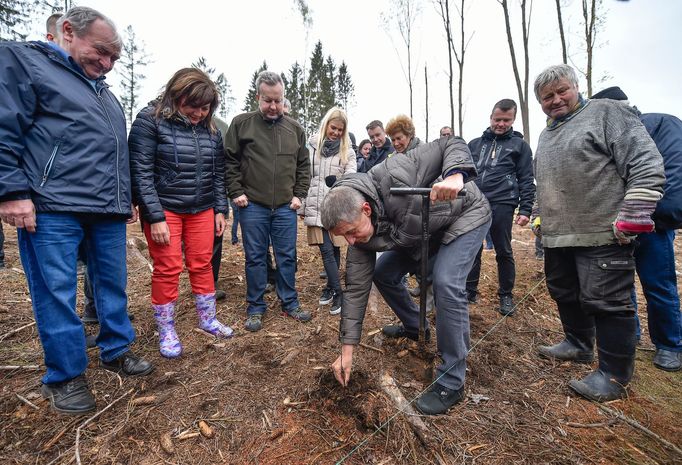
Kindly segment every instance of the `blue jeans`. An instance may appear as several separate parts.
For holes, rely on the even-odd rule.
[[[488,222],[458,237],[447,245],[441,245],[436,255],[430,259],[435,260],[433,268],[433,288],[436,311],[436,324],[437,346],[443,362],[436,369],[439,384],[451,389],[460,389],[464,383],[467,356],[469,348],[469,320],[466,287],[466,280],[480,246],[491,223]],[[403,276],[408,272],[415,273],[419,268],[419,262],[414,260],[405,251],[393,250],[383,253],[377,260],[373,279],[384,299],[401,321],[406,330],[416,333],[419,327],[419,309],[402,283]]]
[[[127,352],[135,337],[127,312],[126,278],[126,225],[124,220],[113,220],[104,216],[61,213],[37,213],[36,233],[29,233],[22,229],[18,230],[19,250],[32,300],[33,311],[44,352],[44,359],[47,370],[42,383],[56,383],[69,380],[84,373],[88,363],[85,344],[85,333],[80,319],[76,312],[77,262],[79,244],[84,241],[87,258],[87,271],[93,288],[100,325],[100,331],[97,340],[102,360],[110,361]]]
[[[657,348],[677,352],[682,352],[682,315],[680,311],[680,303],[675,270],[674,242],[675,230],[658,230],[654,232],[639,235],[635,249],[636,269],[643,289],[647,304],[649,333],[652,341]]]
[[[239,216],[239,208],[233,203],[235,202],[230,201],[230,205],[232,210],[233,217],[231,229],[231,242],[233,245],[239,242],[238,236]]]
[[[240,219],[245,257],[245,271],[247,283],[247,292],[246,299],[248,304],[247,315],[264,314],[266,310],[264,295],[267,279],[267,259],[268,245],[271,238],[278,271],[275,284],[277,294],[281,300],[283,311],[290,312],[300,306],[295,286],[297,225],[297,216],[295,211],[289,208],[288,204],[272,209],[250,202],[246,207],[240,208]]]

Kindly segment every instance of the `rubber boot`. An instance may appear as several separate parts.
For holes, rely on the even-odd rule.
[[[167,358],[175,358],[181,355],[182,351],[182,347],[175,329],[174,321],[175,301],[169,303],[160,305],[154,304],[152,306],[159,333],[160,347],[160,351],[161,355]]]
[[[593,350],[595,338],[595,328],[594,317],[589,315],[585,314],[578,303],[572,304],[559,303],[558,308],[564,331],[565,339],[559,343],[551,346],[538,346],[538,353],[542,356],[549,358],[561,360],[573,361],[581,363],[592,363],[594,356]]]
[[[598,402],[604,402],[623,398],[627,395],[626,388],[632,377],[634,370],[636,343],[636,323],[633,315],[628,316],[618,315],[609,315],[596,318],[597,334],[597,343],[599,359],[599,368],[581,380],[573,380],[569,382],[569,387],[582,396]]]
[[[233,330],[228,326],[224,325],[217,320],[216,315],[216,304],[215,293],[211,293],[209,294],[195,294],[196,305],[197,313],[199,317],[199,327],[203,330],[217,337],[228,338],[233,335]]]

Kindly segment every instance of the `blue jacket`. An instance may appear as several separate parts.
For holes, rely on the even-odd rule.
[[[470,141],[468,145],[478,172],[478,176],[475,182],[491,204],[506,204],[519,207],[519,214],[530,217],[535,195],[535,185],[533,181],[532,154],[531,148],[524,140],[522,135],[511,128],[505,134],[495,135],[489,128],[484,131],[482,137]]]
[[[676,117],[669,114],[649,113],[640,115],[640,119],[662,155],[666,179],[663,198],[658,201],[653,217],[658,229],[677,229],[682,228],[682,121]]]
[[[125,119],[122,108],[101,77],[93,86],[89,80],[75,70],[53,49],[41,42],[16,43],[0,43],[0,201],[31,198],[38,212],[63,212],[131,215],[131,191]]]
[[[145,222],[152,224],[166,220],[164,210],[182,214],[195,214],[214,207],[215,213],[228,214],[228,205],[224,179],[224,163],[225,159],[220,131],[212,134],[203,122],[193,127],[186,118],[176,117],[155,119],[156,106],[149,106],[141,111],[133,123],[128,141],[131,159],[134,198],[140,206],[140,213]]]

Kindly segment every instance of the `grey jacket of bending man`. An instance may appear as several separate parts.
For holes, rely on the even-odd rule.
[[[349,246],[346,265],[346,280],[340,326],[340,341],[345,344],[357,344],[360,340],[364,316],[372,283],[376,251],[403,250],[419,261],[421,253],[421,196],[394,196],[390,194],[390,187],[429,187],[453,169],[466,173],[466,196],[449,202],[440,202],[431,206],[429,221],[432,253],[436,252],[440,244],[448,244],[459,236],[485,223],[490,217],[490,205],[474,183],[468,182],[476,178],[476,172],[467,144],[460,138],[450,137],[421,145],[403,155],[389,158],[366,173],[347,174],[333,186],[348,186],[360,191],[371,205],[374,234],[367,243]]]

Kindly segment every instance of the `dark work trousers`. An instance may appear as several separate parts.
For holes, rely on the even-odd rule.
[[[490,231],[495,251],[498,270],[498,295],[502,296],[507,295],[511,296],[515,281],[515,265],[511,243],[511,232],[514,213],[516,207],[513,205],[499,204],[491,203],[492,217],[492,222],[490,227]],[[483,248],[482,243],[471,270],[467,278],[466,288],[468,293],[477,293],[481,269],[481,259]]]
[[[5,259],[4,252],[4,235],[2,223],[0,220],[0,267],[4,267],[4,257]]]
[[[218,282],[220,268],[221,264],[223,244],[223,238],[225,234],[224,232],[223,235],[214,237],[213,249],[212,254],[211,262],[213,274],[214,283]]]

